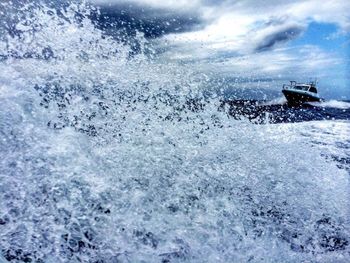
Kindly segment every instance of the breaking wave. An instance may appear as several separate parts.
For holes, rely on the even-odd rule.
[[[350,102],[346,101],[330,100],[329,101],[317,102],[311,103],[309,104],[318,107],[336,108],[339,109],[350,109]]]
[[[283,259],[288,262],[331,261],[345,262],[349,255],[349,177],[347,171],[333,160],[325,158],[323,148],[311,141],[304,131],[313,131],[313,126],[287,125],[254,125],[245,119],[237,120],[230,118],[227,109],[220,107],[220,98],[202,91],[208,78],[183,65],[164,63],[155,60],[151,46],[141,34],[134,38],[138,44],[137,52],[127,41],[109,37],[96,27],[90,16],[99,11],[86,4],[73,3],[58,9],[39,4],[30,4],[22,7],[6,6],[16,11],[17,17],[2,28],[0,74],[0,250],[6,261],[15,262],[273,262]]]

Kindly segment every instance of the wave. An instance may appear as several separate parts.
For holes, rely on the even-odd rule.
[[[6,45],[4,60],[0,62],[0,133],[0,170],[0,251],[8,261],[106,262],[121,261],[173,262],[234,261],[278,261],[282,257],[289,262],[343,260],[349,252],[348,195],[349,178],[345,169],[322,156],[323,150],[303,135],[304,129],[292,125],[253,125],[245,119],[236,120],[229,117],[228,109],[221,107],[221,99],[204,94],[202,87],[207,84],[207,76],[197,73],[187,66],[156,61],[150,44],[140,33],[135,37],[140,46],[139,52],[134,52],[131,44],[109,37],[96,27],[89,17],[93,7],[85,4],[72,4],[59,10],[41,4],[22,7],[23,12],[14,25],[17,30],[16,34],[8,34],[0,40]]]
[[[287,99],[286,101],[285,97],[281,96],[282,97],[275,98],[271,100],[267,101],[265,101],[262,103],[260,104],[265,106],[274,105],[282,105],[287,103]]]
[[[350,107],[350,102],[346,101],[332,100],[327,100],[329,101],[315,102],[310,102],[309,104],[313,106],[320,107],[334,108],[341,109],[349,109]]]

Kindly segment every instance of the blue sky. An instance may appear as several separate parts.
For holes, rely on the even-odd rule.
[[[324,73],[320,85],[323,89],[324,95],[328,97],[332,97],[350,99],[349,70],[349,44],[350,37],[349,32],[340,32],[341,28],[335,23],[318,23],[313,21],[308,26],[305,32],[298,38],[292,41],[287,45],[292,46],[298,46],[302,47],[308,45],[312,45],[318,47],[331,57],[338,57],[340,62],[328,67],[324,68]]]

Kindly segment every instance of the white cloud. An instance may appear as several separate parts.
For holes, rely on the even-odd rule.
[[[90,2],[97,4],[107,5],[124,4],[131,4],[129,5],[135,4],[141,6],[145,6],[162,9],[191,9],[200,6],[200,0],[190,0],[192,1],[184,0],[165,0],[167,1],[161,0],[90,0]]]
[[[350,1],[338,0],[319,1],[317,0],[310,0],[292,4],[289,8],[289,14],[293,15],[303,20],[307,19],[311,19],[317,22],[328,23],[334,23],[340,25],[341,29],[346,31],[350,31]]]
[[[308,19],[312,19],[319,22],[328,22],[335,23],[344,29],[349,30],[350,22],[350,1],[344,0],[291,0],[286,0],[282,1],[278,0],[261,1],[251,0],[241,0],[237,1],[221,0],[158,0],[90,0],[91,3],[102,5],[115,5],[126,4],[151,7],[158,9],[180,10],[187,12],[193,10],[201,14],[201,16],[209,21],[220,21],[224,16],[224,20],[231,16],[231,19],[250,16],[256,20],[264,20],[270,17],[289,17],[294,20],[299,21],[304,21]]]
[[[229,4],[229,1],[224,1],[221,5],[208,7],[208,6],[201,7],[203,15],[211,22],[205,28],[200,31],[166,35],[164,38],[175,45],[184,44],[188,44],[198,46],[205,45],[210,54],[216,50],[226,50],[245,51],[254,50],[253,46],[270,34],[274,32],[286,29],[292,25],[300,28],[305,27],[312,21],[337,24],[343,31],[350,30],[350,1],[335,0],[329,1],[305,0],[291,2],[285,1],[277,3],[275,1],[265,2],[264,6],[254,1],[239,1],[234,4]]]
[[[285,42],[301,35],[311,22],[328,23],[336,24],[340,30],[338,34],[345,32],[350,32],[350,0],[344,0],[269,0],[264,1],[248,0],[159,0],[86,0],[101,6],[117,6],[132,5],[133,16],[139,9],[142,14],[137,19],[153,18],[151,26],[157,26],[153,23],[165,23],[184,13],[186,18],[197,19],[193,26],[185,27],[183,31],[169,30],[159,36],[163,36],[152,40],[162,53],[158,56],[161,61],[169,61],[169,60],[192,63],[196,68],[214,72],[232,74],[249,75],[254,74],[264,76],[321,74],[328,69],[343,63],[345,59],[314,46],[288,47]],[[119,9],[110,8],[111,12],[119,12]],[[189,19],[183,19],[181,23],[189,23]],[[174,23],[173,28],[177,27],[178,23]]]
[[[304,79],[310,77],[321,77],[327,73],[327,69],[336,67],[343,63],[342,59],[336,56],[332,56],[318,47],[310,45],[308,46],[302,46],[276,49],[269,52],[256,53],[243,56],[233,57],[218,61],[214,61],[209,65],[203,64],[203,70],[208,70],[209,68],[211,72],[216,71],[216,73],[225,75],[230,74],[237,75],[243,77],[253,76],[260,78],[270,76],[276,77],[278,76],[286,79],[298,77]]]
[[[350,1],[336,0],[328,0],[324,1],[312,0],[288,1],[220,1],[217,5],[213,5],[207,0],[205,5],[198,2],[198,9],[208,22],[204,28],[198,31],[164,35],[161,39],[156,40],[158,46],[165,51],[160,57],[165,61],[169,59],[193,63],[197,69],[224,74],[267,76],[318,76],[325,75],[328,69],[335,68],[344,63],[344,59],[338,54],[323,50],[319,47],[307,45],[295,47],[283,46],[284,42],[300,36],[312,21],[322,23],[332,23],[338,25],[340,32],[350,32]],[[265,48],[269,51],[259,53]]]

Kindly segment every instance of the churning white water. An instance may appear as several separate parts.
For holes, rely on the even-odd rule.
[[[350,122],[331,121],[270,125],[254,125],[248,121],[231,119],[220,105],[219,99],[201,95],[206,78],[183,65],[159,63],[152,59],[152,50],[142,35],[137,36],[141,51],[133,55],[127,43],[110,38],[97,29],[89,18],[92,9],[85,5],[72,5],[59,12],[44,6],[27,6],[16,23],[17,34],[3,35],[0,44],[0,171],[0,252],[7,261],[15,262],[347,262],[350,256],[349,221],[349,173],[331,156],[348,156]]]

